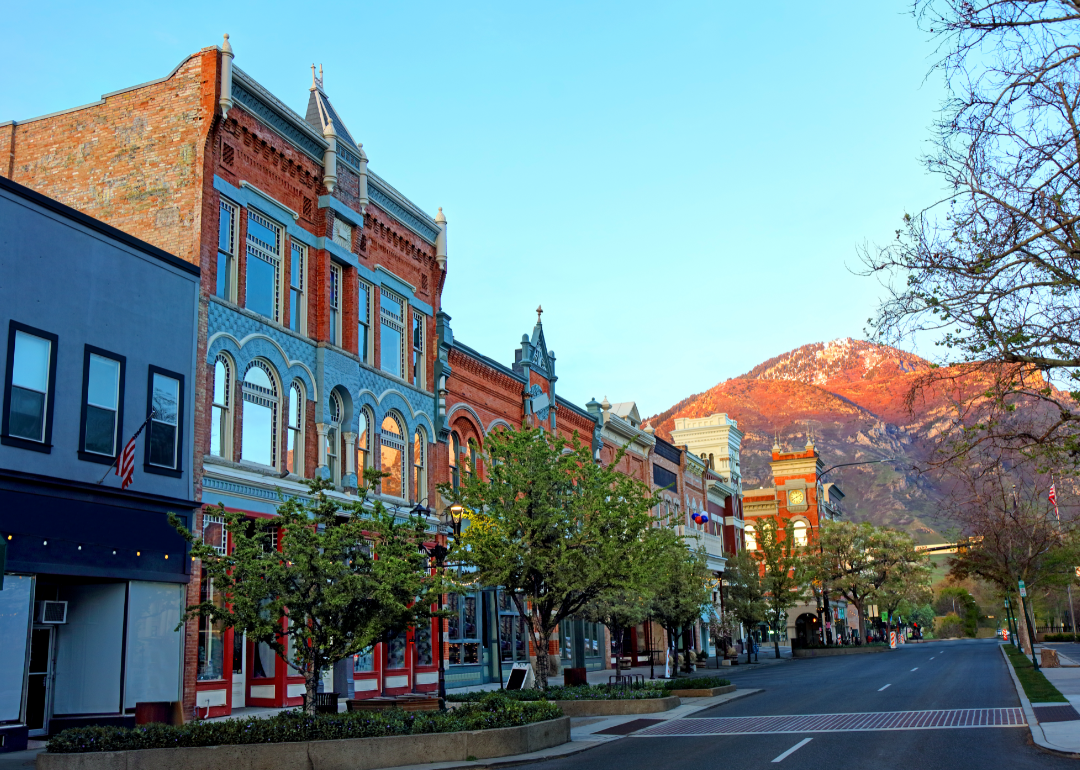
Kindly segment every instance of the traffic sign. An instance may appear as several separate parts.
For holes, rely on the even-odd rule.
[[[1019,582],[1019,595],[1022,597],[1027,597],[1025,582],[1021,579]]]

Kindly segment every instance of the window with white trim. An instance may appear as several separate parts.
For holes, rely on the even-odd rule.
[[[280,275],[282,228],[252,209],[248,211],[247,240],[246,295],[245,303],[247,308],[275,321],[280,321]]]
[[[219,245],[217,263],[216,285],[215,294],[221,298],[232,302],[236,301],[235,291],[236,275],[236,222],[238,210],[236,205],[222,198],[219,207]]]
[[[427,453],[426,436],[423,428],[418,428],[414,434],[413,443],[413,473],[411,482],[410,497],[411,502],[417,503],[422,501],[426,495],[427,485],[426,458]]]
[[[302,476],[304,475],[304,409],[305,399],[302,387],[299,382],[294,382],[290,388],[287,419],[286,471]]]
[[[122,400],[124,361],[92,351],[88,347],[85,352],[84,395],[82,435],[82,448],[84,452],[110,459],[116,457]]]
[[[796,546],[806,546],[808,543],[808,525],[806,521],[801,520],[797,520],[792,524],[794,542]]]
[[[214,370],[214,386],[212,406],[211,445],[211,455],[223,457],[231,457],[232,421],[231,403],[233,366],[229,358],[223,354],[219,354],[216,359]]]
[[[425,325],[426,317],[422,314],[412,311],[412,342],[411,381],[414,386],[421,388],[425,388],[425,366],[424,347]]]
[[[380,432],[380,471],[390,474],[381,480],[381,494],[397,498],[405,498],[405,476],[404,467],[406,447],[405,433],[402,429],[402,423],[395,414],[389,413],[383,419]]]
[[[335,264],[331,264],[330,271],[329,314],[329,343],[340,347],[342,343],[341,336],[341,285],[342,271],[341,267]]]
[[[748,524],[745,527],[744,532],[745,546],[747,550],[757,550],[756,530],[754,525]]]
[[[370,354],[371,342],[370,323],[371,293],[372,289],[371,285],[359,279],[358,284],[358,324],[357,353],[363,362],[370,363]]]
[[[343,409],[340,398],[337,393],[331,391],[329,400],[330,424],[326,432],[326,460],[331,479],[335,484],[339,484],[341,479],[340,454],[340,424],[342,419]]]
[[[45,336],[32,333],[28,328],[20,328],[12,321],[9,334],[7,386],[4,420],[4,437],[48,445],[51,432],[51,399],[52,379],[55,374],[56,340],[54,335]]]
[[[405,329],[404,308],[404,301],[384,287],[380,287],[380,370],[398,378],[403,378],[403,346]]]
[[[306,310],[305,275],[307,248],[302,244],[292,240],[291,245],[290,283],[290,298],[289,329],[302,334],[306,332]]]
[[[219,554],[223,556],[226,555],[227,545],[227,532],[223,517],[217,515],[203,514],[203,543],[210,546]]]
[[[371,466],[372,415],[367,408],[362,408],[359,413],[356,449],[356,465],[358,481],[358,488],[362,488],[365,484],[364,479],[364,471]]]
[[[277,435],[279,396],[275,377],[267,363],[257,359],[248,366],[242,386],[243,404],[241,459],[273,467],[277,465]]]

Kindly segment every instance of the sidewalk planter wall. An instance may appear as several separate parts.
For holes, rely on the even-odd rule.
[[[831,647],[829,648],[795,648],[792,652],[794,658],[808,658],[863,654],[882,653],[890,651],[889,647]]]
[[[680,697],[669,696],[656,698],[637,699],[601,700],[555,700],[551,702],[559,706],[567,717],[608,716],[653,713],[666,711],[680,706]]]
[[[736,684],[730,684],[725,686],[699,689],[676,689],[668,691],[670,695],[682,698],[688,698],[709,697],[736,692]]]
[[[485,759],[532,752],[564,744],[570,740],[570,718],[565,716],[556,719],[519,726],[486,730],[340,740],[109,752],[39,754],[36,761],[36,770],[174,770],[178,768],[197,768],[201,770],[366,770],[432,762],[467,761],[469,757]]]

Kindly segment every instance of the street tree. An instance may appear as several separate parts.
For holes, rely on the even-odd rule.
[[[187,607],[183,620],[199,617],[216,626],[233,629],[254,643],[267,645],[292,669],[305,678],[306,710],[314,714],[316,689],[323,671],[395,633],[404,632],[408,627],[429,628],[441,586],[439,577],[432,574],[422,549],[428,524],[419,516],[401,521],[378,500],[367,501],[382,473],[368,470],[360,498],[348,504],[326,496],[332,483],[318,478],[308,482],[309,496],[284,498],[277,507],[277,517],[255,521],[223,506],[207,508],[205,514],[221,518],[232,548],[224,552],[187,530],[174,515],[169,521],[191,545],[191,554],[222,602],[204,601]]]
[[[910,621],[916,608],[924,606],[932,600],[931,578],[932,568],[928,556],[911,548],[905,549],[909,558],[897,562],[882,585],[879,594],[877,604],[889,617],[896,618],[902,617]]]
[[[657,540],[661,543],[653,581],[655,591],[649,615],[662,625],[671,641],[670,648],[677,650],[681,639],[684,658],[684,672],[690,673],[692,628],[695,622],[708,612],[711,607],[711,598],[707,583],[710,574],[708,569],[707,554],[703,546],[691,549],[671,529],[658,530]]]
[[[645,581],[635,581],[636,585],[614,588],[601,594],[583,610],[582,615],[586,621],[602,623],[610,632],[614,647],[614,654],[617,660],[624,655],[624,639],[626,631],[648,620],[656,588]]]
[[[930,371],[922,385],[934,388],[966,379],[955,417],[968,430],[943,432],[948,456],[962,456],[973,446],[986,444],[1020,450],[1048,467],[1080,463],[1080,176],[1076,172],[1080,157],[1080,7],[1076,0],[995,0],[978,4],[963,0],[914,0],[914,13],[922,29],[938,40],[940,56],[933,66],[949,88],[924,164],[948,192],[942,200],[905,219],[892,244],[861,250],[866,273],[878,277],[889,291],[871,325],[877,338],[894,343],[927,333],[944,347],[943,361],[957,366]],[[1039,416],[1017,422],[1016,409]]]
[[[725,604],[738,623],[742,625],[747,635],[747,662],[750,662],[753,646],[750,632],[766,619],[767,605],[765,589],[761,577],[761,566],[758,560],[752,556],[752,552],[744,549],[728,559],[724,576]]]
[[[1023,649],[1030,654],[1030,639],[1024,618],[1029,609],[1027,600],[1018,596],[1018,584],[1022,579],[1030,589],[1064,587],[1075,581],[1075,567],[1080,561],[1080,532],[1078,528],[1076,498],[1071,484],[1059,484],[1056,491],[1060,504],[1060,520],[1047,500],[1051,479],[1019,463],[1009,464],[1017,456],[1015,452],[1005,454],[981,452],[976,462],[955,463],[952,467],[953,484],[944,506],[945,512],[957,521],[966,537],[957,553],[949,562],[951,576],[958,580],[980,577],[1014,600],[1014,606],[1018,606],[1018,635]]]
[[[616,471],[622,451],[609,466],[594,461],[591,449],[575,433],[571,440],[541,429],[524,426],[519,430],[494,431],[487,436],[480,461],[486,473],[465,473],[457,490],[450,485],[440,485],[441,495],[465,509],[466,523],[455,557],[475,569],[480,584],[502,586],[512,596],[522,618],[526,621],[537,655],[537,684],[542,690],[548,686],[548,645],[559,623],[579,614],[605,593],[631,584],[652,549],[659,529],[652,527],[650,511],[659,501],[644,483]]]
[[[848,601],[856,609],[858,630],[861,638],[866,639],[864,618],[867,605],[878,598],[882,589],[890,579],[895,579],[901,586],[903,576],[918,574],[918,565],[925,563],[924,557],[915,550],[915,540],[908,534],[862,522],[841,521],[824,521],[819,529],[817,553],[812,550],[807,554],[807,567],[811,576]]]
[[[787,611],[805,601],[809,595],[808,586],[809,578],[803,553],[804,549],[796,543],[793,524],[790,520],[782,528],[772,516],[757,520],[757,549],[751,552],[761,566],[761,581],[765,595],[766,615],[765,620],[773,636],[775,658],[780,659],[779,635],[787,626]]]

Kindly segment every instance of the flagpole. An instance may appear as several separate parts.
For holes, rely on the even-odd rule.
[[[1070,616],[1072,633],[1075,641],[1077,631],[1075,611],[1071,589],[1072,577],[1071,575],[1067,587],[1067,593],[1069,604]],[[1055,514],[1060,530],[1061,522],[1059,510],[1056,497],[1056,479],[1052,476],[1052,482],[1051,493]]]
[[[103,476],[96,484],[101,485],[108,476],[110,472],[116,467],[123,452],[123,448],[114,458]],[[128,443],[137,438],[156,413],[157,409],[152,409],[146,419],[135,432]]]

